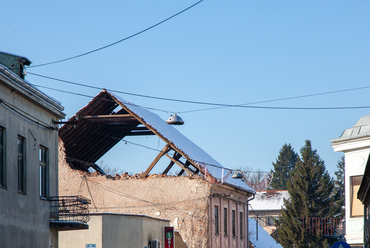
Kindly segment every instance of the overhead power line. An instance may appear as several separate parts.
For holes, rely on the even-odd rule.
[[[363,109],[370,108],[370,106],[354,106],[350,107],[346,106],[338,107],[289,107],[267,106],[256,106],[252,104],[271,102],[286,100],[308,97],[331,94],[343,92],[363,89],[370,88],[370,86],[360,87],[340,90],[318,93],[298,96],[292,97],[280,98],[276,99],[257,102],[246,104],[228,104],[222,103],[204,102],[187,100],[161,97],[146,95],[115,90],[106,89],[111,92],[139,97],[152,99],[159,100],[176,102],[203,105],[214,106],[217,108],[228,108],[233,107],[238,108],[261,109],[286,110],[338,110],[359,109]],[[102,90],[102,87],[93,86],[61,79],[56,78],[38,74],[34,73],[28,72],[28,74],[48,79],[66,83],[78,86],[94,89]],[[44,86],[38,85],[34,85],[36,86],[50,89],[63,92],[87,97],[82,94],[60,90]],[[195,112],[196,110],[191,111],[183,111],[180,113],[189,112]],[[208,108],[201,111],[209,110],[216,108]],[[173,112],[171,111],[161,110],[167,112]]]
[[[112,43],[93,50],[77,55],[63,59],[46,63],[41,64],[32,66],[29,66],[29,68],[34,67],[39,67],[58,63],[74,59],[88,55],[110,47],[134,37],[156,27],[181,14],[194,7],[203,1],[204,0],[200,0],[192,5],[161,21],[149,27],[129,36],[117,41]]]

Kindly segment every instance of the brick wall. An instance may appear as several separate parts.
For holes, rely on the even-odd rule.
[[[171,224],[181,235],[188,247],[206,248],[210,247],[209,243],[209,201],[211,184],[207,182],[201,177],[197,175],[179,177],[175,176],[150,175],[147,179],[143,179],[138,175],[130,176],[126,174],[120,175],[113,177],[85,173],[71,169],[66,163],[64,149],[60,141],[59,152],[59,195],[81,195],[91,199],[90,212],[105,212],[144,215],[170,220]]]

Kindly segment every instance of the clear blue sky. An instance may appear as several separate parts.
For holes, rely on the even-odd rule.
[[[51,65],[29,68],[27,72],[34,73],[98,87],[152,96],[206,102],[232,104],[252,103],[370,86],[370,70],[369,1],[286,1],[204,0],[192,9],[144,33],[101,51],[75,59]],[[227,168],[246,167],[269,171],[283,143],[291,143],[297,153],[304,144],[305,139],[310,139],[332,174],[335,170],[337,161],[342,154],[333,152],[330,140],[339,137],[344,130],[354,125],[359,118],[370,113],[370,108],[342,110],[298,110],[235,108],[222,108],[210,110],[196,111],[213,107],[201,105],[157,100],[121,94],[121,98],[139,105],[164,110],[155,112],[164,119],[176,111],[186,123],[176,128]],[[21,0],[2,2],[0,50],[24,56],[33,62],[34,66],[70,57],[96,49],[132,35],[161,21],[197,2],[187,0],[155,1],[151,0],[131,1],[27,1]],[[254,104],[253,106],[310,108],[370,106],[369,99],[370,87],[359,90]],[[29,74],[26,78],[31,84],[88,95],[90,98],[39,87],[44,92],[60,101],[64,107],[68,119],[89,102],[99,91],[47,79]],[[156,152],[122,142],[103,158],[105,164],[132,172],[141,172],[155,158]],[[133,142],[159,149],[163,147],[156,137],[129,138]]]

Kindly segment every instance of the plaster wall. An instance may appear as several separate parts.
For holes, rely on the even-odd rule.
[[[363,236],[364,228],[363,224],[364,220],[363,221],[363,216],[359,217],[351,217],[351,177],[354,176],[363,175],[365,168],[367,159],[369,155],[370,149],[366,149],[359,151],[345,152],[345,162],[346,166],[345,177],[345,204],[346,226],[346,240],[350,243],[356,244],[363,243]],[[353,193],[357,199],[357,192],[353,192]],[[370,145],[370,139],[369,142]]]
[[[169,221],[165,220],[157,219],[145,216],[129,215],[106,213],[98,213],[90,216],[89,229],[85,230],[71,231],[64,231],[59,233],[59,248],[75,248],[86,247],[87,244],[95,244],[97,248],[121,248],[123,247],[138,248],[148,247],[149,240],[157,239],[163,243],[163,233],[164,227],[169,225]]]
[[[179,232],[184,241],[189,248],[228,247],[245,247],[246,237],[230,237],[227,242],[223,239],[223,244],[214,242],[215,236],[212,232],[212,201],[220,201],[223,196],[222,204],[228,204],[230,211],[235,210],[237,214],[237,223],[239,223],[239,212],[247,213],[245,202],[250,195],[244,191],[223,185],[212,185],[198,175],[186,176],[166,176],[151,174],[148,178],[142,179],[140,174],[129,176],[125,174],[113,177],[88,174],[73,170],[67,165],[63,145],[60,141],[59,152],[59,195],[81,195],[92,200],[90,207],[90,212],[108,212],[150,216],[156,218],[166,219],[170,220],[170,226],[174,226],[175,230]],[[243,222],[247,225],[247,218],[245,213]]]
[[[95,244],[97,248],[103,248],[103,238],[102,233],[103,235],[102,226],[103,228],[102,222],[103,216],[101,215],[90,216],[89,229],[80,230],[64,231],[59,232],[59,248],[82,248],[86,247],[86,244]]]
[[[39,182],[40,178],[39,173],[39,149],[40,145],[48,148],[49,166],[49,195],[57,195],[58,191],[58,176],[57,155],[58,135],[56,130],[47,129],[29,120],[29,118],[38,122],[52,126],[52,120],[60,120],[64,115],[51,107],[48,108],[45,104],[40,104],[35,100],[31,94],[25,95],[16,87],[9,87],[13,83],[0,75],[0,99],[4,101],[0,105],[0,126],[5,129],[5,164],[6,168],[5,172],[6,184],[0,187],[0,247],[50,247],[50,244],[57,248],[57,237],[56,230],[49,229],[50,203],[45,199],[41,199],[39,194],[40,190]],[[26,193],[18,193],[18,176],[17,139],[19,135],[25,138],[26,187]],[[5,101],[11,108],[4,105]]]
[[[364,230],[363,221],[364,223],[363,216],[359,217],[351,217],[351,177],[356,176],[363,175],[366,165],[367,159],[369,155],[370,151],[370,138],[361,138],[332,144],[335,151],[340,152],[344,152],[345,158],[345,207],[346,229],[346,241],[350,244],[363,244],[363,234]],[[353,192],[356,198],[357,198],[357,192]]]
[[[248,197],[237,190],[231,191],[226,187],[215,186],[211,189],[213,197],[211,198],[210,217],[210,243],[212,248],[242,248],[247,247],[248,233],[248,217],[247,203]],[[218,222],[219,232],[216,231],[215,205],[218,207]],[[233,234],[232,217],[232,211],[235,211],[235,235]],[[240,215],[242,215],[242,225],[240,225]],[[225,220],[225,208],[227,217]],[[226,227],[224,226],[226,221]]]
[[[59,192],[60,195],[82,195],[92,200],[90,207],[90,212],[108,212],[150,216],[155,218],[166,219],[170,220],[170,226],[174,226],[176,231],[179,231],[185,243],[190,247],[207,247],[209,238],[208,221],[209,191],[210,185],[204,182],[203,178],[173,177],[160,177],[152,176],[146,179],[137,178],[123,179],[115,179],[97,175],[93,176],[82,173],[72,170],[65,166],[60,167],[59,181],[60,185]]]

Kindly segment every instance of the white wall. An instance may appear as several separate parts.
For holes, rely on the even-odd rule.
[[[346,236],[345,236],[347,243],[352,244],[363,244],[363,221],[364,223],[363,217],[350,217],[351,211],[351,182],[350,178],[353,176],[363,175],[366,165],[370,150],[370,137],[362,136],[351,135],[346,138],[342,137],[338,139],[332,141],[332,146],[335,152],[344,152],[345,158],[345,207],[346,229]],[[355,192],[356,197],[357,199],[357,192]],[[355,134],[357,132],[352,132]]]

